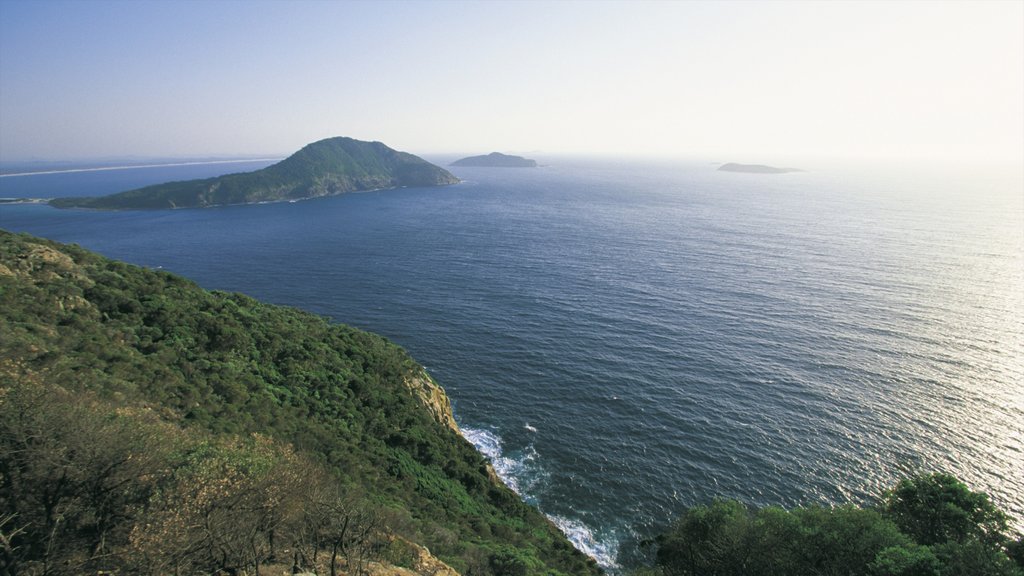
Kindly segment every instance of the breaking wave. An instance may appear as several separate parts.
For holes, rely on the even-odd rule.
[[[492,430],[462,426],[461,430],[464,437],[480,452],[488,459],[500,479],[523,499],[543,510],[537,501],[534,488],[548,477],[548,473],[544,470],[539,461],[539,456],[532,444],[520,450],[505,453],[502,438]],[[612,538],[601,540],[588,525],[579,520],[549,514],[545,514],[566,536],[577,549],[591,557],[604,569],[611,570],[619,568],[616,558],[618,551],[618,542]]]

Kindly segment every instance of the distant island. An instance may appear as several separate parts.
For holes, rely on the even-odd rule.
[[[460,181],[449,172],[414,155],[397,151],[379,142],[367,142],[345,137],[334,137],[312,143],[278,163],[254,172],[230,174],[212,178],[164,183],[101,197],[67,197],[50,200],[49,205],[59,208],[128,209],[161,209],[206,207],[314,198],[351,192],[402,187],[421,187],[454,184]]]
[[[450,166],[485,167],[537,167],[537,162],[534,160],[512,155],[508,155],[497,152],[493,152],[486,155],[474,156],[461,159],[451,163]]]
[[[722,165],[718,169],[719,171],[770,174],[777,174],[797,172],[803,171],[795,168],[783,168],[764,165],[752,164],[727,163]]]

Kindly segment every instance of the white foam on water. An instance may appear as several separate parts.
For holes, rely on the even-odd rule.
[[[496,434],[488,430],[471,428],[464,426],[460,426],[462,434],[476,449],[489,459],[492,460],[500,456],[502,443],[500,437]]]
[[[498,476],[505,484],[527,502],[537,504],[530,490],[548,475],[538,463],[539,456],[532,444],[520,452],[508,455],[504,455],[502,438],[493,431],[462,426],[461,430],[464,437],[480,452],[487,457]],[[613,538],[602,541],[594,534],[593,530],[581,521],[560,516],[546,515],[576,548],[591,557],[605,570],[615,570],[621,567],[616,561],[618,551],[617,539]]]
[[[600,540],[589,527],[581,521],[548,514],[549,519],[561,530],[577,549],[591,557],[605,570],[616,570],[620,567],[616,560],[618,553],[618,545],[616,539],[611,538],[606,541]]]
[[[505,455],[503,451],[503,443],[501,437],[491,430],[462,427],[463,436],[481,452],[489,461],[500,479],[511,489],[527,502],[536,503],[533,498],[531,489],[547,475],[537,462],[539,456],[531,444],[521,451]]]

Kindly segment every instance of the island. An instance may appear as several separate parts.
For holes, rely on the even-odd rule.
[[[497,152],[493,152],[486,155],[474,156],[460,159],[450,164],[452,166],[479,167],[526,167],[528,168],[537,167],[537,162],[534,160],[512,155],[508,155]]]
[[[164,183],[101,197],[67,197],[50,200],[49,205],[59,208],[128,209],[160,209],[205,207],[306,199],[352,192],[405,187],[425,187],[454,184],[460,181],[451,173],[412,154],[397,151],[379,142],[367,142],[345,137],[334,137],[311,143],[287,158],[271,166],[253,172],[230,174],[212,178]]]
[[[803,171],[795,168],[783,168],[765,165],[755,164],[725,163],[719,167],[718,171],[767,174],[777,174],[797,172]]]

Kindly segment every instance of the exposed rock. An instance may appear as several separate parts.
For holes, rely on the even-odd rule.
[[[412,390],[428,409],[438,422],[461,434],[453,415],[450,400],[444,391],[426,372],[422,372],[420,375],[406,381],[406,385]]]

